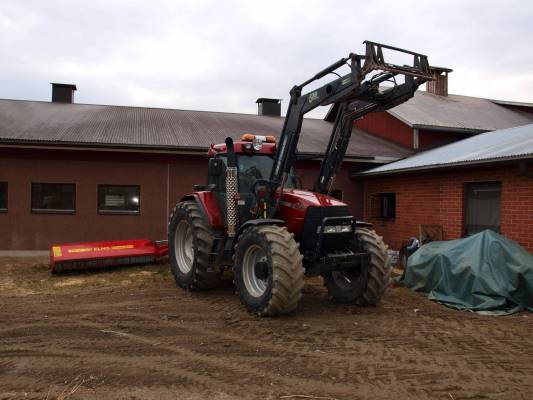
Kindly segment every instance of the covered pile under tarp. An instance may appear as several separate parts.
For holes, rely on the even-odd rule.
[[[533,256],[515,242],[490,230],[486,230],[470,237],[451,241],[432,242],[423,246],[410,256],[403,282],[406,286],[414,290],[427,293],[429,298],[454,308],[476,311],[488,314],[509,314],[526,309],[533,312]]]

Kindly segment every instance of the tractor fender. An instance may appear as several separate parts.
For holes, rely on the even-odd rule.
[[[259,218],[261,219],[254,219],[246,221],[246,222],[239,227],[239,231],[238,232],[239,234],[243,232],[246,228],[251,226],[270,225],[274,225],[281,226],[285,225],[285,221],[280,219],[265,219]]]
[[[368,222],[362,221],[355,221],[355,227],[362,228],[373,228],[373,224]]]
[[[199,207],[201,212],[204,219],[209,225],[213,230],[218,231],[224,230],[224,218],[221,212],[213,192],[207,191],[201,191],[199,192],[191,193],[184,196],[180,199],[180,202],[187,201],[195,201]]]

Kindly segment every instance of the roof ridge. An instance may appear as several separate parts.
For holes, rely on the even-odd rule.
[[[405,172],[446,167],[460,164],[462,165],[475,164],[500,160],[508,160],[518,158],[523,158],[529,155],[533,156],[533,143],[525,147],[523,137],[533,132],[533,123],[483,133],[458,141],[421,152],[407,158],[361,172],[360,175],[376,175]],[[533,138],[530,134],[525,142],[531,142]]]
[[[62,106],[87,106],[104,107],[125,108],[129,108],[147,110],[179,111],[184,112],[193,112],[206,113],[223,114],[236,115],[251,116],[271,118],[286,118],[283,116],[267,116],[249,113],[235,112],[225,111],[203,110],[186,109],[163,107],[137,106],[106,104],[82,103],[55,103],[50,101],[40,100],[9,99],[5,98],[0,98],[0,101],[26,102],[39,103],[54,105],[60,104]],[[316,120],[325,120],[322,118],[318,118],[306,117],[303,119]]]

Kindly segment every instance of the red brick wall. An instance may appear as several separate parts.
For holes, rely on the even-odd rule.
[[[146,237],[157,239],[164,239],[166,235],[168,173],[176,170],[187,171],[178,181],[188,183],[203,177],[199,169],[207,163],[187,156],[176,157],[129,153],[63,151],[43,150],[10,150],[0,150],[0,181],[8,181],[8,213],[0,213],[0,249],[19,250],[45,249],[54,242],[67,242],[137,238]],[[76,212],[72,214],[40,214],[31,212],[31,182],[76,183]],[[102,215],[97,212],[97,184],[140,185],[140,201],[141,209],[139,215]],[[172,200],[190,188],[183,185],[173,193]]]
[[[533,253],[533,179],[521,176],[517,164],[497,167],[477,167],[439,172],[384,177],[366,178],[364,182],[364,211],[365,219],[375,224],[375,229],[393,249],[399,249],[404,241],[412,236],[418,237],[420,224],[443,225],[445,240],[460,238],[464,233],[464,191],[465,183],[480,181],[502,181],[501,208],[501,234],[516,241]],[[372,195],[385,192],[396,192],[396,220],[383,221],[375,218],[370,214]]]
[[[386,112],[376,112],[368,114],[363,118],[355,122],[356,126],[364,131],[394,142],[409,148],[413,148],[413,132],[410,127],[388,113]]]
[[[169,212],[184,194],[192,191],[193,185],[207,183],[207,157],[202,155],[167,155],[132,153],[61,150],[37,150],[0,148],[0,182],[8,182],[8,213],[0,213],[0,250],[23,250],[46,249],[53,243],[137,238],[144,237],[165,239]],[[76,212],[72,214],[43,214],[31,213],[31,182],[76,183]],[[139,215],[103,215],[97,213],[97,184],[141,185],[141,211]],[[362,216],[362,188],[350,180],[351,165],[345,163],[334,187],[344,191],[344,200],[350,204],[357,216]],[[319,163],[314,160],[297,163],[296,171],[301,177],[305,188],[310,188],[318,172]]]

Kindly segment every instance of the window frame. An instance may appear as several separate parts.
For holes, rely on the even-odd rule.
[[[141,205],[142,201],[141,194],[141,185],[127,184],[97,184],[96,197],[96,210],[98,215],[128,215],[137,216],[141,215]],[[137,188],[139,201],[138,206],[138,210],[100,210],[100,189],[106,187],[119,188],[123,187],[128,188]]]
[[[499,186],[500,209],[499,212],[499,228],[497,233],[501,233],[502,221],[502,203],[503,185],[503,181],[499,180],[485,180],[483,181],[467,181],[463,182],[463,210],[462,214],[463,220],[463,228],[462,237],[468,237],[473,235],[476,233],[469,233],[468,216],[468,210],[469,188],[475,185],[486,184],[498,184]]]
[[[77,192],[76,183],[68,182],[30,182],[30,212],[33,214],[76,214],[77,200]],[[33,191],[34,185],[57,185],[72,186],[74,190],[73,191],[73,209],[49,209],[33,208]]]
[[[371,200],[372,202],[371,207],[371,211],[372,217],[379,220],[388,221],[394,221],[396,218],[397,200],[396,202],[397,193],[393,192],[383,192],[379,193],[372,194]],[[394,200],[394,206],[392,216],[388,215],[384,215],[384,211],[383,202],[386,197],[392,197]],[[376,201],[378,207],[375,207]]]
[[[0,213],[7,213],[9,208],[9,185],[7,181],[0,181],[0,186],[1,184],[5,184],[6,191],[5,189],[6,197],[6,207],[4,208],[0,207]]]

